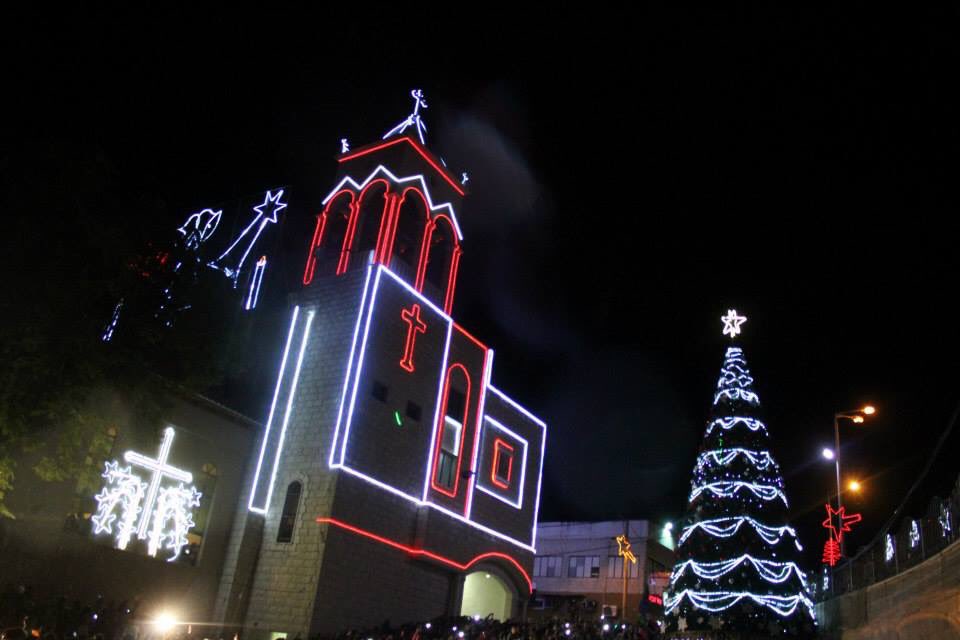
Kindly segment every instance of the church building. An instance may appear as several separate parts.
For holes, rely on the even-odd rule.
[[[531,579],[547,425],[494,384],[494,351],[451,317],[464,241],[457,216],[467,189],[406,127],[418,130],[416,111],[405,125],[375,144],[341,153],[336,183],[325,198],[305,260],[303,287],[293,301],[270,409],[232,530],[213,618],[227,628],[244,628],[247,637],[325,633],[388,621],[395,624],[448,614],[481,615],[504,619],[521,616],[534,586]]]
[[[103,448],[88,453],[94,483],[45,482],[30,474],[31,459],[7,500],[21,515],[0,528],[0,577],[3,585],[30,584],[39,596],[126,603],[120,607],[136,625],[168,610],[195,633],[264,640],[334,634],[346,629],[420,621],[447,615],[491,616],[500,620],[523,617],[530,599],[546,435],[546,423],[496,385],[494,350],[453,318],[460,259],[466,243],[457,217],[467,193],[465,173],[457,178],[425,146],[419,112],[424,100],[416,90],[414,113],[377,143],[351,150],[344,140],[334,184],[320,204],[313,235],[302,238],[302,286],[290,298],[282,333],[259,338],[274,341],[280,354],[264,398],[270,411],[251,420],[209,399],[187,393],[173,401],[159,430],[131,419],[109,429]],[[222,212],[206,209],[191,216],[179,231],[191,268],[224,274],[244,297],[244,311],[254,309],[268,258],[253,250],[264,230],[274,234],[285,192],[267,192],[253,219],[216,259],[201,258],[200,249],[216,243]],[[102,340],[110,341],[119,322],[120,302]]]

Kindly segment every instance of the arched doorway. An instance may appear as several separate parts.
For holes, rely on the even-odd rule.
[[[466,575],[463,588],[460,615],[465,616],[485,618],[490,615],[495,619],[505,621],[514,617],[514,610],[517,599],[517,592],[508,579],[501,575],[494,568],[477,570]]]

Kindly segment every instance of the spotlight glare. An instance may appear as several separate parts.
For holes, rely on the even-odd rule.
[[[835,457],[834,451],[832,449],[828,448],[823,448],[822,452],[822,456],[826,459],[829,460],[833,460]]]

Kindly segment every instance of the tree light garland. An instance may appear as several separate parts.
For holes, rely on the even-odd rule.
[[[727,449],[718,449],[705,452],[700,454],[696,464],[695,471],[699,473],[704,471],[706,466],[712,465],[722,466],[726,466],[736,458],[742,455],[753,465],[759,470],[766,470],[772,467],[778,466],[768,451],[759,451],[740,448],[731,448]]]
[[[714,427],[719,427],[724,430],[729,430],[738,425],[742,425],[753,431],[761,430],[764,434],[768,433],[765,424],[758,419],[747,417],[734,416],[715,419],[709,423],[706,429],[706,435],[710,435]]]
[[[688,567],[699,577],[710,580],[715,580],[725,575],[745,562],[749,562],[757,571],[761,578],[768,582],[777,583],[785,582],[791,575],[795,574],[806,588],[806,578],[795,562],[782,562],[771,560],[758,559],[748,554],[744,554],[736,558],[714,562],[697,562],[691,559],[677,565],[674,569],[670,581],[671,585],[675,583],[677,579],[681,577]]]
[[[756,594],[751,592],[715,591],[704,592],[686,589],[676,594],[665,594],[664,601],[665,613],[670,614],[681,602],[686,597],[698,608],[715,613],[728,609],[743,599],[748,598],[757,604],[768,608],[783,617],[788,617],[794,612],[799,604],[803,603],[813,616],[813,603],[804,593],[788,596],[780,596],[769,594]]]
[[[722,538],[727,538],[735,535],[744,523],[748,523],[766,543],[772,545],[778,544],[786,534],[791,535],[798,550],[804,549],[797,538],[796,531],[791,527],[786,525],[779,527],[765,525],[748,516],[718,518],[697,522],[684,528],[677,544],[682,545],[696,530],[700,529],[712,536]]]
[[[762,485],[744,481],[718,481],[703,485],[695,486],[691,492],[688,500],[691,502],[702,493],[709,490],[713,495],[724,498],[733,496],[741,489],[748,489],[759,498],[765,501],[771,501],[778,497],[783,501],[785,506],[789,506],[786,496],[780,488],[768,485]]]

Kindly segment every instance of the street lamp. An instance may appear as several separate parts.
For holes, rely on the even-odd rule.
[[[839,423],[839,419],[848,419],[858,424],[864,422],[866,416],[871,416],[876,413],[876,409],[871,405],[867,405],[858,410],[840,412],[834,413],[835,446],[832,457],[835,461],[837,496],[838,512],[842,509],[840,458]],[[842,557],[844,550],[844,543],[842,537],[840,543]],[[827,449],[824,449],[823,454],[826,459],[832,459],[827,454]],[[855,491],[859,490],[859,483],[857,483],[857,489],[854,489],[851,482],[851,490]]]
[[[858,493],[861,489],[861,485],[859,481],[855,480],[851,480],[848,484],[848,489],[853,492]]]

